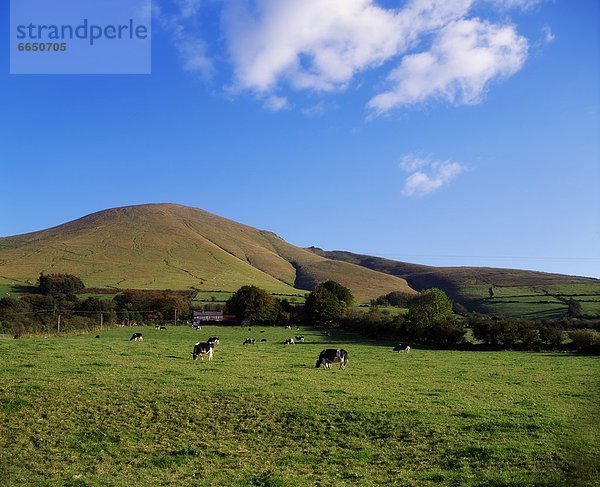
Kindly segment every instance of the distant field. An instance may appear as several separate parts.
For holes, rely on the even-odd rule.
[[[28,286],[24,286],[12,284],[0,284],[0,298],[9,296],[15,298],[17,298],[24,293],[33,292],[35,288]]]
[[[408,311],[408,309],[394,306],[355,306],[350,309],[354,310],[367,313],[372,311],[370,310],[375,310],[385,312],[393,316],[402,315],[406,314]]]
[[[482,303],[478,308],[482,312],[489,314],[503,316],[520,317],[532,319],[557,319],[565,316],[568,307],[559,303],[550,304],[540,303],[534,303],[526,301],[522,302],[509,302],[495,301]]]
[[[506,316],[518,316],[532,319],[555,318],[560,318],[566,315],[568,308],[566,302],[569,298],[581,303],[583,315],[600,318],[600,294],[600,290],[597,284],[568,284],[560,285],[539,287],[517,286],[494,287],[494,299],[489,299],[488,287],[480,286],[473,286],[462,288],[461,292],[466,295],[477,296],[484,296],[477,300],[471,301],[471,305],[481,312]]]
[[[152,328],[118,329],[71,338],[0,340],[2,363],[0,389],[0,470],[5,485],[59,485],[340,486],[400,485],[405,486],[548,486],[595,485],[592,475],[600,457],[598,358],[565,354],[415,350],[409,354],[393,354],[390,346],[335,331],[330,338],[313,329],[289,330],[278,328],[204,327],[202,331],[171,327],[163,332]],[[313,368],[318,352],[324,347],[343,347],[349,351],[350,364],[345,371]],[[215,334],[221,337],[213,362],[190,360],[192,344]],[[302,333],[308,342],[284,347],[283,339]],[[144,342],[129,342],[132,331],[144,332]],[[243,347],[245,337],[257,338],[257,345]]]

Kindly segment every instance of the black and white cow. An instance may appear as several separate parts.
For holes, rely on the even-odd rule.
[[[209,361],[213,359],[214,347],[213,343],[207,342],[197,342],[194,346],[192,353],[191,352],[193,360],[196,360],[198,356],[203,360],[204,355],[207,355]]]
[[[143,337],[142,333],[136,332],[131,336],[130,341],[143,341]]]
[[[254,345],[255,343],[255,339],[253,338],[246,338],[243,343],[243,345]]]
[[[193,324],[192,327],[194,330],[200,330],[202,329],[201,325],[195,324]]]
[[[166,330],[166,326],[160,325],[156,324],[158,325],[155,325],[155,329],[158,330]]]
[[[212,343],[214,345],[220,343],[220,340],[218,336],[212,336],[214,337],[210,337],[207,341],[208,343]]]
[[[398,344],[397,346],[392,349],[394,350],[392,351],[400,353],[403,352],[409,353],[411,349],[410,346],[401,344]]]
[[[295,339],[298,342],[304,342],[305,338],[304,336],[296,336]]]
[[[284,341],[284,344],[288,345],[295,344],[295,342],[293,338],[289,338]]]
[[[322,364],[326,368],[330,369],[335,361],[340,363],[340,369],[345,369],[348,361],[348,353],[343,349],[326,349],[322,350],[316,363],[315,368],[319,368]]]

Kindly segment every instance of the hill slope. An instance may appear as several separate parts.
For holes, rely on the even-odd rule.
[[[571,297],[583,303],[584,314],[597,315],[600,310],[600,280],[591,278],[523,270],[481,267],[437,267],[408,263],[382,258],[342,251],[326,251],[311,246],[308,250],[326,258],[355,264],[377,271],[406,279],[412,289],[419,290],[435,287],[442,289],[453,299],[466,305],[469,309],[491,313],[521,315],[529,315],[536,318],[561,316],[566,310],[566,301]],[[489,297],[489,287],[493,287],[494,299]]]
[[[272,233],[237,223],[202,210],[173,204],[150,204],[104,210],[47,230],[0,239],[0,284],[34,283],[39,273],[66,272],[80,275],[88,287],[179,289],[194,287],[199,289],[233,291],[245,284],[255,284],[271,292],[296,293],[300,290],[309,290],[324,280],[333,279],[349,287],[359,300],[368,299],[393,290],[413,292],[404,279],[345,262],[330,259],[291,245]]]

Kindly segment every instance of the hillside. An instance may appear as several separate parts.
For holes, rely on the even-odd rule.
[[[292,294],[311,289],[324,280],[333,279],[349,287],[360,301],[394,290],[413,292],[404,279],[338,260],[332,260],[287,243],[275,234],[237,223],[202,210],[173,204],[150,204],[104,210],[46,230],[0,239],[0,284],[34,284],[39,273],[66,272],[79,275],[89,287],[139,288],[158,289],[168,288],[233,291],[246,284],[255,284],[271,292]]]
[[[584,314],[593,316],[600,315],[600,280],[590,278],[524,270],[482,267],[437,267],[408,263],[382,258],[342,251],[326,251],[312,246],[309,250],[316,254],[329,259],[346,262],[405,279],[414,290],[421,290],[433,287],[442,289],[455,300],[462,303],[472,310],[509,315],[527,315],[538,318],[547,317],[555,317],[565,314],[567,300],[572,298],[581,303]],[[493,288],[494,298],[489,297],[489,287]]]

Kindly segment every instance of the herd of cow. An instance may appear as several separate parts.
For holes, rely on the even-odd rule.
[[[340,363],[340,369],[345,369],[348,362],[348,352],[343,349],[323,349],[320,353],[316,363],[315,368],[323,367],[329,369],[332,367],[333,363]],[[209,361],[213,359],[215,346],[220,342],[219,337],[214,336],[209,338],[206,342],[199,342],[195,344],[191,353],[193,360],[197,360],[198,356],[202,361],[206,355]],[[409,345],[399,344],[393,348],[393,352],[403,352],[407,353],[411,350]],[[304,341],[304,336],[297,336],[294,338],[290,338],[285,340],[284,344],[288,345]],[[143,341],[143,337],[142,333],[136,332],[131,336],[130,341]],[[253,338],[246,338],[242,345],[255,345],[255,339]]]

